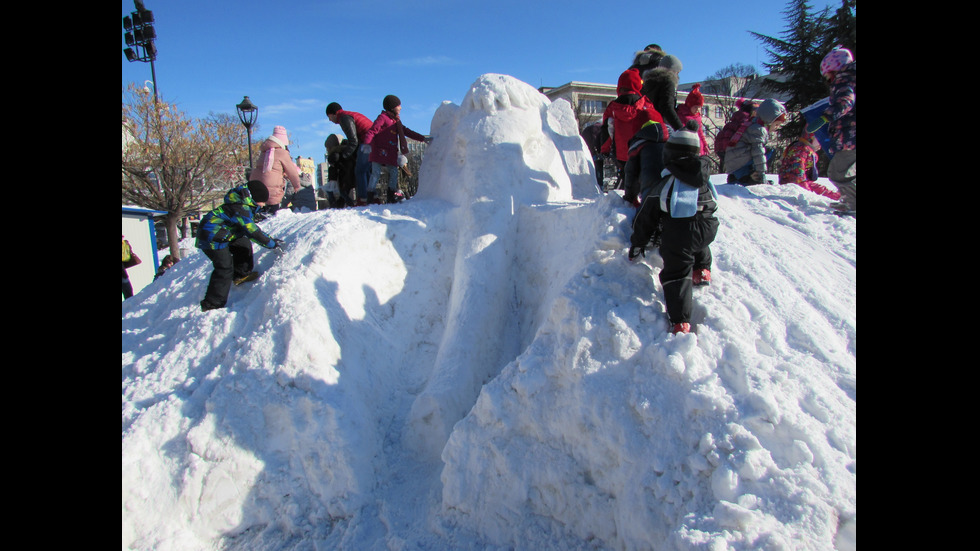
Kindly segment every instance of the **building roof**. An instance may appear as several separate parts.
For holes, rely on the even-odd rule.
[[[146,216],[163,215],[167,214],[167,211],[163,211],[148,209],[142,207],[134,206],[130,206],[122,205],[122,214],[128,214]]]
[[[784,103],[791,98],[787,95],[771,91],[764,87],[764,83],[768,80],[783,82],[789,77],[783,73],[775,73],[767,75],[755,75],[751,77],[730,77],[723,79],[699,81],[679,84],[677,88],[679,102],[684,100],[695,84],[701,84],[701,90],[702,94],[719,96],[751,98],[755,99],[772,98]],[[549,97],[561,96],[565,92],[573,90],[578,93],[596,93],[597,95],[616,96],[616,85],[577,81],[572,81],[556,87],[543,86],[538,88],[539,92]]]
[[[787,94],[772,91],[765,86],[766,81],[785,82],[789,77],[784,73],[774,73],[766,75],[755,75],[748,77],[727,77],[723,79],[709,80],[679,84],[677,88],[678,93],[685,92],[690,92],[695,84],[701,84],[701,94],[710,95],[759,99],[772,98],[783,103],[792,98]]]

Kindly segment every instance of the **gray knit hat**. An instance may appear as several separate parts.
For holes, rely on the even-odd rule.
[[[700,141],[698,133],[698,125],[697,121],[693,119],[689,119],[683,128],[675,131],[671,131],[665,146],[665,152],[670,149],[673,153],[698,155],[700,152]]]
[[[759,106],[757,110],[758,117],[764,121],[767,125],[770,124],[779,117],[786,114],[786,109],[779,101],[770,98],[763,101]]]

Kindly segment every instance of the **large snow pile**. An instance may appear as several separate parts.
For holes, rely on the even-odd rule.
[[[283,257],[256,246],[257,281],[232,289],[227,309],[201,313],[199,306],[212,266],[196,251],[122,306],[122,423],[123,549],[851,549],[856,535],[856,221],[828,213],[826,199],[793,186],[738,187],[722,184],[712,286],[696,289],[696,334],[669,336],[658,280],[659,256],[632,265],[625,257],[632,209],[616,193],[597,195],[590,159],[566,102],[551,103],[527,84],[503,75],[482,75],[459,106],[447,102],[435,113],[417,197],[398,205],[297,214],[286,211],[261,224],[266,231],[293,244]]]

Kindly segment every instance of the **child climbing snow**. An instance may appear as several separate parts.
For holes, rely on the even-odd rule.
[[[840,194],[830,190],[816,182],[818,177],[817,162],[817,152],[821,147],[815,136],[804,129],[801,135],[794,143],[787,147],[783,155],[779,175],[779,185],[792,183],[813,192],[836,200],[840,198]]]
[[[709,167],[699,156],[700,146],[696,121],[690,120],[681,131],[672,133],[664,148],[665,176],[659,185],[660,191],[645,197],[634,220],[629,257],[631,261],[645,254],[645,247],[662,224],[660,253],[664,264],[659,276],[672,333],[690,333],[693,307],[693,286],[709,285],[712,256],[709,246],[717,234],[719,223],[714,214],[717,209],[717,194],[709,179]]]
[[[257,277],[259,273],[253,271],[253,257],[251,241],[281,253],[284,242],[273,239],[263,232],[253,220],[256,213],[269,199],[269,192],[261,180],[251,180],[245,185],[240,185],[227,192],[222,205],[202,216],[195,245],[212,261],[214,267],[204,299],[200,302],[202,311],[225,307],[232,282],[237,284]]]
[[[766,147],[770,134],[786,121],[786,108],[779,102],[771,98],[765,100],[759,105],[756,116],[735,145],[730,147],[725,151],[724,164],[724,170],[728,175],[728,182],[749,185],[764,183],[767,165],[773,154],[773,150]]]

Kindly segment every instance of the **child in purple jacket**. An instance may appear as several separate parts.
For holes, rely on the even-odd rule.
[[[829,131],[831,142],[827,152],[831,157],[828,176],[841,193],[841,202],[832,206],[841,213],[856,213],[856,64],[850,51],[842,47],[838,46],[823,58],[820,67],[821,74],[830,82],[830,104],[822,116],[809,124],[807,130],[813,133],[824,124],[829,124]]]
[[[398,168],[407,164],[407,157],[409,153],[406,136],[417,141],[427,141],[424,136],[404,126],[400,120],[401,103],[399,97],[392,95],[387,95],[383,101],[383,111],[379,115],[365,135],[365,140],[370,146],[371,175],[368,185],[368,203],[373,202],[377,185],[383,170],[387,170],[389,175],[388,186],[387,202],[394,202],[394,196],[398,188]]]

